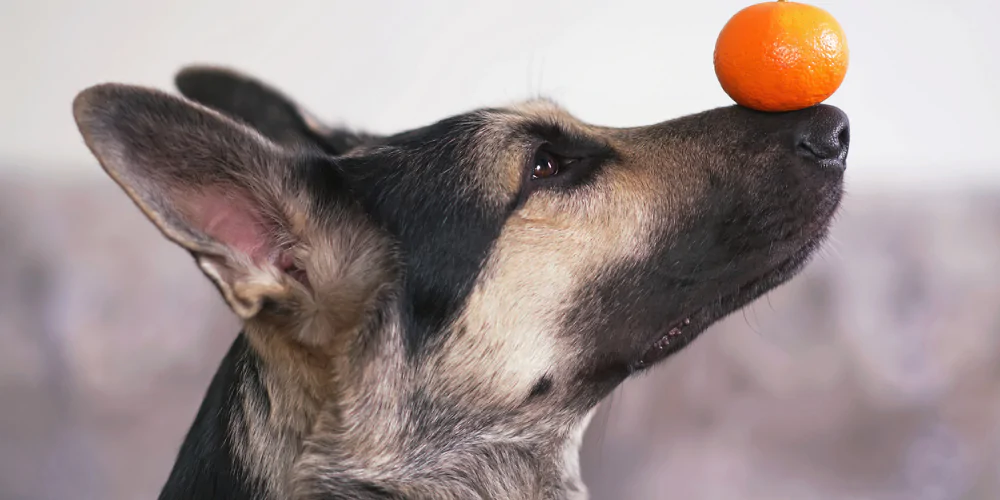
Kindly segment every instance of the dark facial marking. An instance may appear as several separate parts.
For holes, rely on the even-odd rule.
[[[540,398],[551,392],[553,385],[551,377],[547,376],[541,376],[530,391],[527,399],[530,401]]]
[[[536,145],[527,170],[524,183],[525,198],[532,191],[539,189],[568,190],[586,185],[594,180],[600,169],[607,161],[617,158],[615,152],[611,147],[595,138],[578,133],[565,131],[559,125],[534,122],[523,126],[523,132],[533,138]]]
[[[640,261],[611,262],[569,301],[574,306],[565,317],[565,330],[590,343],[591,358],[578,375],[601,395],[600,387],[612,387],[633,372],[649,367],[687,345],[706,327],[793,276],[825,236],[827,225],[841,198],[841,170],[807,157],[804,161],[794,146],[802,123],[811,123],[814,113],[833,113],[823,109],[776,116],[754,113],[738,108],[723,108],[661,124],[633,136],[639,148],[655,148],[665,140],[685,161],[667,164],[691,179],[682,185],[664,184],[661,189],[678,189],[681,197],[698,199],[696,205],[677,215],[676,221],[654,233],[650,254]]]
[[[476,164],[477,155],[471,154],[478,146],[475,131],[484,125],[482,116],[474,112],[442,121],[427,127],[387,138],[361,157],[343,159],[343,169],[350,179],[351,187],[367,213],[397,241],[404,267],[404,308],[408,309],[407,348],[413,354],[435,333],[440,332],[464,301],[481,270],[492,246],[499,234],[509,213],[507,205],[492,206],[483,200],[491,198],[478,187],[477,170],[488,166]]]

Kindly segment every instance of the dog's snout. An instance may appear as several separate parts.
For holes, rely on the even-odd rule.
[[[809,109],[806,116],[797,132],[795,139],[796,152],[801,156],[815,162],[823,168],[841,169],[845,168],[850,139],[849,121],[847,116],[841,109],[827,105],[821,105]]]

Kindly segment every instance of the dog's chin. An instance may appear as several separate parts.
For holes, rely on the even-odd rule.
[[[795,276],[809,260],[824,238],[818,236],[792,255],[770,269],[726,291],[722,291],[714,301],[703,304],[680,316],[675,323],[630,364],[629,371],[633,373],[647,369],[682,349],[713,324],[745,306],[751,302]]]

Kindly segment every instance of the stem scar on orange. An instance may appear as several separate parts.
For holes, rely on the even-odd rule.
[[[758,110],[775,112],[798,110],[818,104],[832,95],[843,82],[848,66],[848,46],[843,30],[834,17],[823,9],[802,3],[779,0],[752,5],[740,11],[727,22],[717,40],[714,56],[715,71],[724,91],[738,104]]]

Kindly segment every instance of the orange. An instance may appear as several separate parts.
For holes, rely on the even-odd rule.
[[[802,3],[779,0],[752,5],[735,14],[723,28],[717,40],[714,57],[716,74],[725,92],[738,104],[762,111],[789,111],[806,108],[822,102],[834,93],[842,83],[848,67],[848,46],[843,30],[834,17],[823,9]]]

